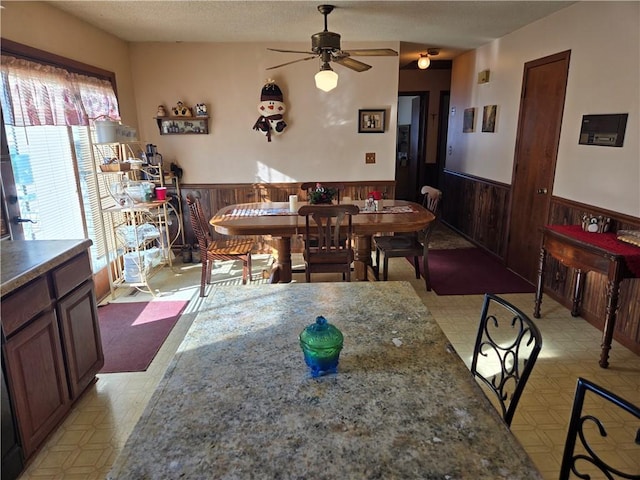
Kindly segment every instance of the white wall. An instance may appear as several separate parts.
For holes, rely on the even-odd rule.
[[[222,183],[359,180],[392,180],[395,176],[395,154],[398,76],[398,57],[368,57],[364,60],[374,67],[369,71],[357,73],[337,65],[333,66],[339,77],[338,87],[330,92],[322,92],[314,86],[314,75],[319,69],[319,61],[311,60],[270,71],[264,69],[304,56],[266,51],[264,43],[225,44],[183,43],[175,44],[141,43],[130,46],[140,136],[157,145],[165,161],[175,161],[184,168],[183,183]],[[179,99],[190,105],[201,102],[209,105],[210,135],[160,135],[153,119],[159,103],[171,108]],[[252,128],[259,116],[257,109],[262,87],[268,78],[274,79],[282,91],[287,109],[284,118],[288,125],[283,134],[275,137],[268,143],[266,137]],[[386,109],[387,127],[383,134],[358,134],[358,109]],[[274,48],[301,50],[309,48],[306,43],[270,44]],[[365,165],[365,152],[376,152],[376,164]],[[374,44],[345,44],[345,48],[372,48]],[[379,43],[374,46],[398,49],[399,43]]]
[[[511,182],[524,62],[571,49],[569,74],[553,194],[560,197],[634,216],[640,216],[640,2],[580,2],[455,59],[452,72],[451,107],[455,109],[455,114],[450,113],[448,143],[453,153],[447,157],[446,168],[506,183]],[[629,113],[623,148],[578,145],[578,138],[583,114]],[[497,103],[496,133],[481,133],[482,107]],[[463,110],[469,107],[476,107],[475,133],[462,133]],[[477,85],[477,73],[487,68],[491,71],[490,83]]]

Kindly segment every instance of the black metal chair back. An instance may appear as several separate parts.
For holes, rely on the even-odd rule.
[[[506,424],[510,426],[517,406],[542,346],[542,337],[538,328],[528,316],[509,302],[493,294],[485,294],[479,327],[474,348],[471,369],[472,374],[487,386],[495,395],[499,403],[502,416]]]
[[[608,432],[603,421],[593,415],[585,413],[585,399],[587,392],[591,392],[590,397],[603,399],[614,407],[621,410],[613,415],[604,410],[608,405],[603,406],[598,404],[597,412],[601,418],[606,418],[608,426],[612,428],[613,418],[617,418],[616,434],[629,435],[628,443],[629,447],[625,452],[628,457],[636,460],[640,459],[640,408],[617,395],[583,378],[578,378],[559,478],[561,480],[569,480],[571,472],[579,478],[595,478],[588,475],[603,474],[607,479],[619,478],[640,480],[640,466],[633,472],[625,472],[614,467],[608,463],[595,450],[603,446],[603,441],[613,429]],[[576,453],[576,444],[579,438],[580,452]],[[606,448],[598,449],[606,455]],[[631,414],[624,417],[620,416],[624,412]],[[620,444],[616,442],[616,447],[620,449]],[[590,429],[589,424],[594,427]],[[631,416],[635,418],[635,423]]]

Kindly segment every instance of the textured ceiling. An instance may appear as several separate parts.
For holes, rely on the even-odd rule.
[[[85,0],[81,1],[52,1],[48,3],[124,40],[133,42],[263,42],[267,47],[269,42],[310,42],[310,36],[324,29],[323,17],[317,10],[318,1],[152,1],[138,0],[99,1]],[[438,60],[450,59],[462,52],[478,47],[565,7],[575,2],[549,1],[341,1],[331,3],[337,7],[328,17],[328,30],[342,34],[343,48],[352,42],[401,41],[401,65],[408,63],[427,48],[441,48]],[[10,1],[5,6],[10,9]]]

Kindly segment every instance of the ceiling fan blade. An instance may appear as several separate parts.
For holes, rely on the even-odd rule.
[[[278,52],[287,53],[309,54],[314,54],[314,52],[308,51],[303,51],[287,50],[281,49],[267,48],[267,50]]]
[[[370,69],[372,67],[369,65],[349,57],[334,57],[333,60],[334,62],[351,69],[358,72],[362,72]]]
[[[317,55],[312,55],[314,56],[311,56],[295,60],[281,64],[272,67],[266,68],[266,70],[270,70],[278,68],[295,63],[312,59],[317,58]]]
[[[356,49],[352,50],[343,50],[343,52],[351,56],[396,56],[399,54],[395,50],[391,49]]]

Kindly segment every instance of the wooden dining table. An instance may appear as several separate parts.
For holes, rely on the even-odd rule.
[[[280,282],[290,282],[292,271],[291,248],[291,237],[302,233],[304,229],[304,217],[298,216],[296,212],[289,212],[289,202],[264,202],[260,203],[247,203],[230,205],[219,210],[209,221],[217,233],[228,235],[269,235],[273,237],[273,247],[275,251],[276,266],[279,270]],[[376,212],[364,211],[364,201],[351,201],[360,207],[361,212],[353,217],[353,229],[355,238],[354,255],[354,275],[357,280],[368,280],[372,274],[371,266],[372,236],[378,233],[403,232],[415,232],[424,228],[435,219],[433,213],[417,203],[400,200],[385,200],[382,209]],[[300,206],[307,204],[301,201]]]
[[[197,315],[107,478],[114,480],[167,479],[408,479],[541,480],[539,471],[477,383],[409,282],[336,282],[218,286],[199,304]],[[313,378],[305,362],[298,335],[321,314],[345,336],[336,373]]]

